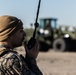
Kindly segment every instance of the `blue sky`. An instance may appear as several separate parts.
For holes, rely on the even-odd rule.
[[[58,18],[58,25],[65,25],[76,26],[76,0],[41,0],[41,5],[40,9],[39,18],[46,17],[51,17]],[[21,19],[22,19],[23,23],[24,23],[24,27],[29,27],[30,25],[30,23],[34,23],[35,22],[36,12],[37,10],[38,0],[1,0],[0,3],[0,15],[12,15],[17,17]]]

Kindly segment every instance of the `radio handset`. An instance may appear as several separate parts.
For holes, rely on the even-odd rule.
[[[36,42],[36,37],[35,39],[36,34],[36,30],[39,25],[38,21],[37,23],[38,19],[39,12],[41,0],[39,0],[37,12],[36,16],[35,25],[34,23],[35,28],[33,34],[33,35],[30,39],[27,44],[27,48],[30,49],[32,49]]]

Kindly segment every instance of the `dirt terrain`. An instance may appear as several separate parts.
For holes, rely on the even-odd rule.
[[[62,52],[54,52],[50,51],[46,53],[40,52],[40,53],[37,59],[38,63],[39,66],[44,75],[76,75],[76,53]]]
[[[47,51],[49,52],[40,52],[37,59],[38,65],[41,70],[43,73],[43,75],[76,75],[76,52],[55,52],[52,50]],[[21,52],[24,56],[24,51],[20,51],[20,54]]]

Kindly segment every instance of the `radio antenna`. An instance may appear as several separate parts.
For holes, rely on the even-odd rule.
[[[39,12],[41,0],[39,0],[37,12],[36,17],[35,23],[34,26],[35,24],[35,29],[33,34],[33,38],[35,38],[36,32],[36,30],[39,25],[38,21],[37,23],[38,20]]]

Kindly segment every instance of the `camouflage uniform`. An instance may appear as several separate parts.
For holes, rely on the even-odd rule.
[[[28,57],[24,58],[23,56],[19,55],[18,54],[18,53],[10,49],[6,48],[1,48],[4,50],[0,50],[1,51],[3,52],[0,54],[0,75],[42,75],[42,74],[38,67],[37,68],[36,60],[31,58],[26,58]]]

